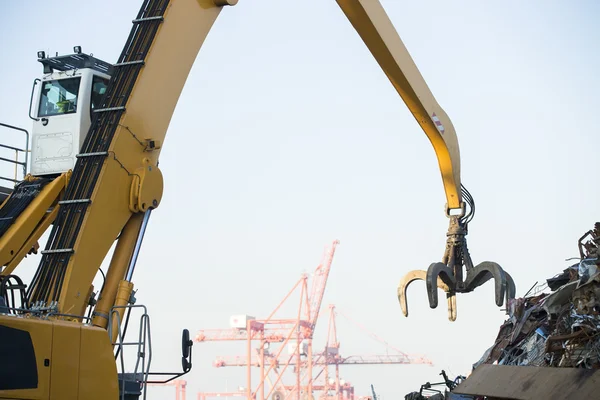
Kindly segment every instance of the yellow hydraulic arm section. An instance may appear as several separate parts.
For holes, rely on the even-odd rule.
[[[24,211],[17,216],[14,222],[0,238],[0,268],[0,276],[6,276],[10,275],[27,254],[37,250],[38,243],[37,242],[57,216],[59,208],[58,201],[62,195],[69,179],[70,173],[65,173],[43,187],[39,194]],[[37,179],[28,175],[24,180],[36,183]],[[9,199],[7,198],[4,202],[1,207],[5,206]]]
[[[459,209],[463,208],[460,186],[460,155],[458,141],[455,130],[449,118],[437,102],[381,5],[378,0],[336,0],[339,5],[375,58],[433,145],[438,160],[449,209]]]

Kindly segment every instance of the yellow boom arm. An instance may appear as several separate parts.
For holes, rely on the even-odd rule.
[[[447,209],[459,209],[462,205],[460,173],[460,155],[458,142],[455,130],[449,118],[437,102],[434,97],[379,1],[375,0],[336,0],[340,7],[373,55],[431,142],[437,156],[447,200]]]

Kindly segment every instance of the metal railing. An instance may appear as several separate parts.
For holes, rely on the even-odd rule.
[[[0,162],[14,164],[14,177],[4,176],[0,175],[0,180],[8,181],[14,184],[18,183],[27,175],[29,152],[29,132],[25,129],[2,123],[0,123],[0,127],[14,130],[25,134],[25,144],[24,148],[16,147],[0,143],[0,148],[15,151],[15,160],[4,157],[0,157]],[[21,166],[23,175],[21,179],[19,179],[18,172],[19,166]],[[20,161],[20,155],[24,153],[24,161]]]
[[[120,380],[122,380],[122,386],[121,399],[125,399],[126,376],[142,384],[142,398],[146,400],[146,392],[145,387],[148,380],[149,371],[152,358],[152,350],[150,328],[150,321],[147,309],[144,305],[138,305],[130,304],[125,306],[115,306],[111,309],[108,327],[108,333],[109,337],[113,338],[113,330],[117,329],[117,334],[116,341],[112,343],[116,348],[118,352],[118,361],[121,368]],[[140,308],[142,312],[139,323],[138,341],[129,342],[125,342],[125,331],[121,323],[120,309],[122,310],[125,318],[125,314],[130,312],[135,308]],[[126,373],[124,354],[125,346],[131,346],[136,348],[136,360],[133,372]],[[115,327],[113,321],[117,322]],[[128,316],[125,323],[127,325]]]

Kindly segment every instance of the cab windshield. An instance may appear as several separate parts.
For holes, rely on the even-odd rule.
[[[43,117],[66,114],[77,112],[77,102],[81,77],[72,78],[48,81],[43,82],[41,92],[41,98],[38,113],[38,117]]]

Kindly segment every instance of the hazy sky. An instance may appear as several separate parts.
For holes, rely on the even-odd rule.
[[[410,318],[403,318],[396,296],[397,281],[410,269],[425,268],[443,255],[447,222],[443,209],[445,199],[433,148],[334,0],[241,0],[237,6],[224,10],[201,50],[173,116],[160,160],[166,186],[161,206],[153,213],[134,278],[138,301],[149,307],[152,322],[153,370],[180,370],[180,329],[227,328],[230,314],[246,313],[265,318],[304,271],[310,271],[318,264],[323,248],[334,239],[340,239],[322,309],[331,303],[405,352],[427,354],[436,364],[434,368],[419,366],[346,366],[341,376],[355,385],[357,395],[367,395],[372,383],[385,399],[399,398],[428,380],[437,382],[440,369],[464,375],[492,343],[505,316],[494,304],[492,283],[458,299],[458,321],[448,323],[443,298],[436,310],[428,308],[424,283],[415,283],[409,292]],[[598,20],[600,5],[595,1],[502,1],[381,0],[437,100],[453,121],[461,145],[463,181],[474,197],[478,208],[468,236],[473,262],[498,261],[515,278],[519,295],[568,266],[565,258],[577,256],[577,239],[599,219],[598,208],[599,89]],[[121,51],[141,2],[107,0],[58,6],[43,1],[5,2],[0,25],[0,76],[4,77],[0,121],[29,128],[28,103],[33,78],[40,77],[43,69],[36,59],[36,51],[70,53],[74,44],[111,63]],[[198,391],[232,390],[245,383],[243,369],[215,369],[210,364],[217,354],[245,354],[244,343],[224,345],[209,343],[194,345],[194,369],[187,377],[189,399]],[[340,318],[338,333],[344,355],[385,353],[385,348]],[[148,399],[175,398],[170,388],[151,388]],[[32,257],[16,273],[29,278],[40,257]],[[315,343],[321,348],[327,321],[322,319]]]

